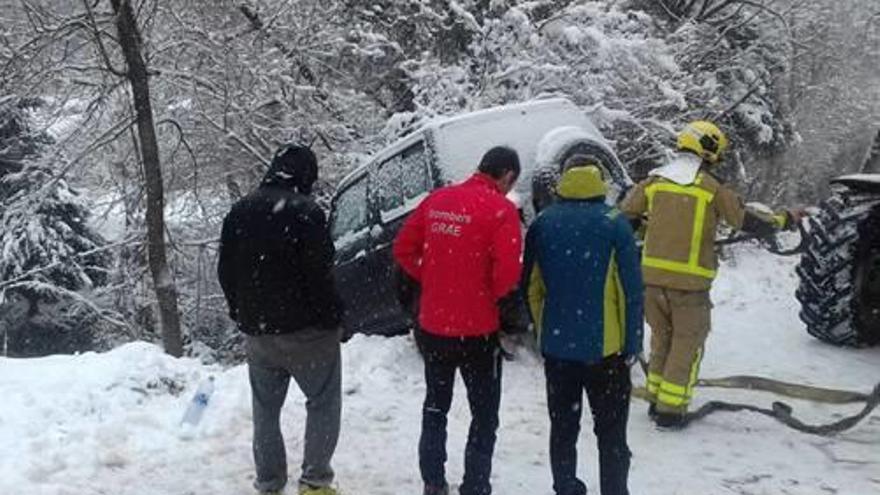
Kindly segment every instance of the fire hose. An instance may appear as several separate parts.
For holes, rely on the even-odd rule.
[[[754,376],[743,375],[712,379],[699,379],[696,386],[763,391],[798,399],[831,404],[847,404],[864,403],[863,409],[856,414],[831,423],[815,425],[806,423],[793,415],[794,409],[786,403],[779,401],[774,401],[769,409],[748,404],[735,403],[715,400],[707,402],[695,410],[686,414],[684,420],[686,425],[719,411],[735,412],[740,411],[749,411],[770,417],[791,428],[804,433],[822,436],[831,436],[852,428],[871,414],[880,404],[880,382],[875,386],[872,392],[867,394],[856,392],[809,386]],[[633,389],[633,396],[648,401],[649,395],[645,387],[638,387]],[[646,377],[648,364],[643,359],[639,360]]]

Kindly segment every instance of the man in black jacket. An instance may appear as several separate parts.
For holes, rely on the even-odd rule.
[[[278,149],[268,172],[257,190],[235,204],[223,222],[218,273],[229,307],[230,315],[245,336],[252,396],[254,430],[253,449],[257,474],[255,486],[262,493],[281,493],[287,481],[286,455],[280,426],[280,414],[292,375],[307,398],[307,416],[300,493],[304,495],[333,495],[331,460],[339,437],[341,406],[340,304],[331,275],[334,248],[327,229],[325,215],[310,197],[312,185],[317,178],[317,160],[309,148],[290,145]]]

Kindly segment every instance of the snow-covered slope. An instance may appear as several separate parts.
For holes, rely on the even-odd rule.
[[[252,493],[250,398],[245,367],[206,367],[191,359],[172,359],[149,344],[134,343],[107,353],[25,360],[0,359],[0,494],[139,495]],[[646,420],[644,403],[634,401],[630,426],[631,446],[634,453],[631,486],[633,494],[654,495],[736,494],[865,495],[880,493],[880,413],[834,439],[799,434],[771,420],[746,413],[718,413],[680,433],[659,432]],[[812,384],[868,391],[880,378],[880,350],[849,350],[832,348],[808,338],[797,318],[794,297],[793,260],[783,260],[752,249],[741,249],[724,266],[714,294],[716,312],[703,370],[705,377],[749,373]],[[414,494],[420,491],[416,452],[423,387],[420,361],[411,340],[357,337],[344,346],[344,428],[335,464],[342,493],[352,495]],[[524,353],[505,368],[502,422],[493,473],[497,494],[552,494],[547,454],[548,430],[542,370],[537,359]],[[181,439],[178,423],[199,380],[214,374],[217,388],[195,439]],[[463,447],[469,414],[460,383],[450,418],[448,479],[454,483],[460,479]],[[304,408],[302,395],[293,386],[283,418],[292,478],[298,476]],[[593,493],[598,493],[595,449],[588,418],[584,418],[580,465]],[[858,409],[788,401],[808,421],[825,422]],[[700,389],[698,402],[719,397],[767,405],[776,398],[762,393]],[[644,381],[639,371],[634,380]]]

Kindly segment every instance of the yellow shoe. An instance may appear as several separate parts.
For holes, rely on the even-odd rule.
[[[331,487],[316,487],[302,486],[299,491],[299,495],[339,495],[337,491]]]

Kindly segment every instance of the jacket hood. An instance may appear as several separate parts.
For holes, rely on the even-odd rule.
[[[564,199],[580,200],[595,199],[604,199],[607,192],[607,188],[599,168],[594,166],[570,168],[564,172],[557,186],[557,192],[560,197]]]
[[[303,194],[310,194],[318,175],[317,160],[313,152],[307,147],[293,145],[280,148],[274,156],[270,166],[261,183],[261,187],[266,186],[278,186],[297,191]]]

